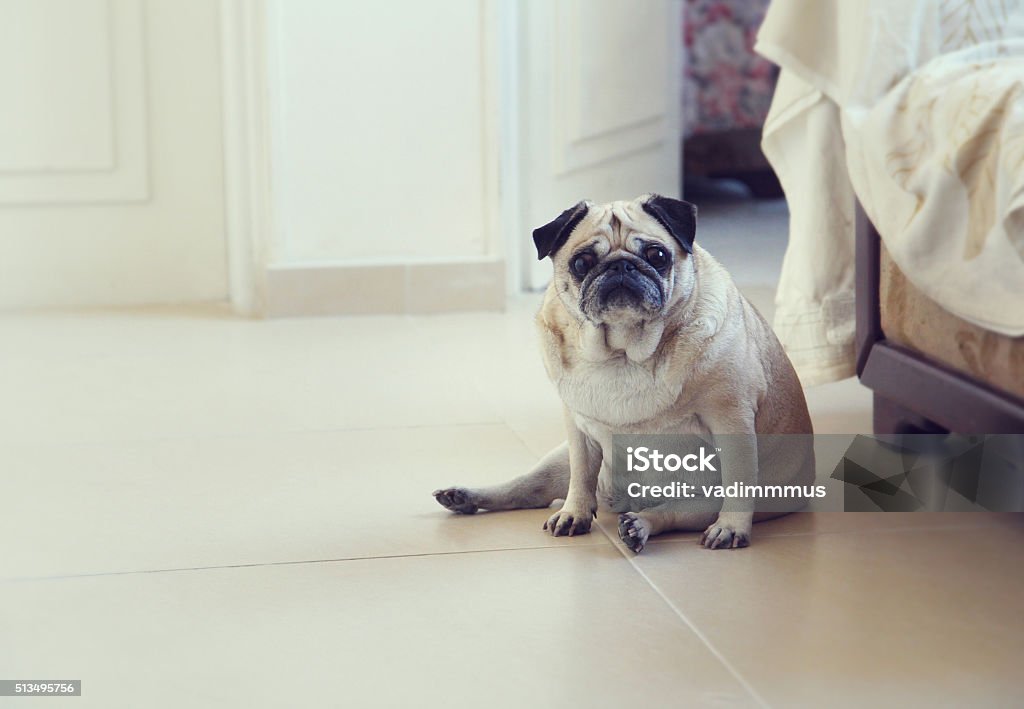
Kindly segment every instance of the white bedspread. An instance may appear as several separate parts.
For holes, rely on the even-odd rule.
[[[775,326],[805,386],[853,375],[853,222],[854,194],[879,230],[892,257],[915,286],[950,312],[990,330],[1013,336],[1024,335],[1024,0],[773,0],[755,49],[783,68],[764,131],[763,148],[784,186],[791,213],[790,241],[779,286]]]

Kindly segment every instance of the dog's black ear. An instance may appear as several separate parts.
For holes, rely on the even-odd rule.
[[[677,240],[686,252],[692,254],[692,245],[695,237],[697,209],[695,205],[685,201],[665,197],[654,194],[643,205],[643,209],[658,222],[671,236]]]
[[[533,238],[538,254],[538,259],[541,260],[556,253],[564,244],[573,230],[587,214],[588,207],[585,201],[581,201],[572,207],[564,211],[551,222],[534,230]]]

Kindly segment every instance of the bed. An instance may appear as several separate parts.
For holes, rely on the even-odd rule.
[[[860,381],[873,390],[873,427],[875,433],[937,433],[988,434],[1024,432],[1024,339],[1001,335],[952,315],[912,285],[890,256],[879,235],[860,206],[856,218],[856,317],[855,368]]]
[[[782,72],[763,135],[763,147],[782,183],[791,211],[790,239],[776,301],[776,328],[805,386],[856,375],[875,392],[875,431],[930,430],[969,433],[1024,432],[1024,1],[909,0],[899,3],[870,0],[775,0],[759,36],[757,50],[780,65]]]

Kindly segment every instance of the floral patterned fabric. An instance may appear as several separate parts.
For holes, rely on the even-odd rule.
[[[753,48],[757,32],[767,11],[769,0],[686,0],[684,13],[683,30],[686,55],[683,96],[683,130],[686,137],[694,134],[748,128],[761,128],[770,106],[777,73],[772,64],[754,53]]]

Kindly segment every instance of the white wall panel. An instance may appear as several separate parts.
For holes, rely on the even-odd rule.
[[[0,0],[0,16],[8,20],[0,24],[0,95],[9,110],[0,111],[0,172],[71,170],[109,170],[114,164],[114,129],[110,19],[106,0]]]
[[[0,94],[5,108],[0,113],[0,204],[54,204],[137,201],[148,197],[144,23],[142,0],[0,0]]]
[[[209,0],[0,0],[0,32],[3,36],[2,61],[15,65],[0,68],[3,126],[0,130],[0,308],[98,305],[223,300],[227,295],[221,97],[219,4]]]
[[[555,132],[554,169],[560,174],[595,165],[658,144],[664,140],[677,95],[664,81],[666,70],[673,63],[673,54],[661,28],[669,27],[675,14],[671,6],[663,2],[634,2],[630,0],[563,0],[553,3],[555,37],[559,39],[552,44],[553,94],[551,124]]]

